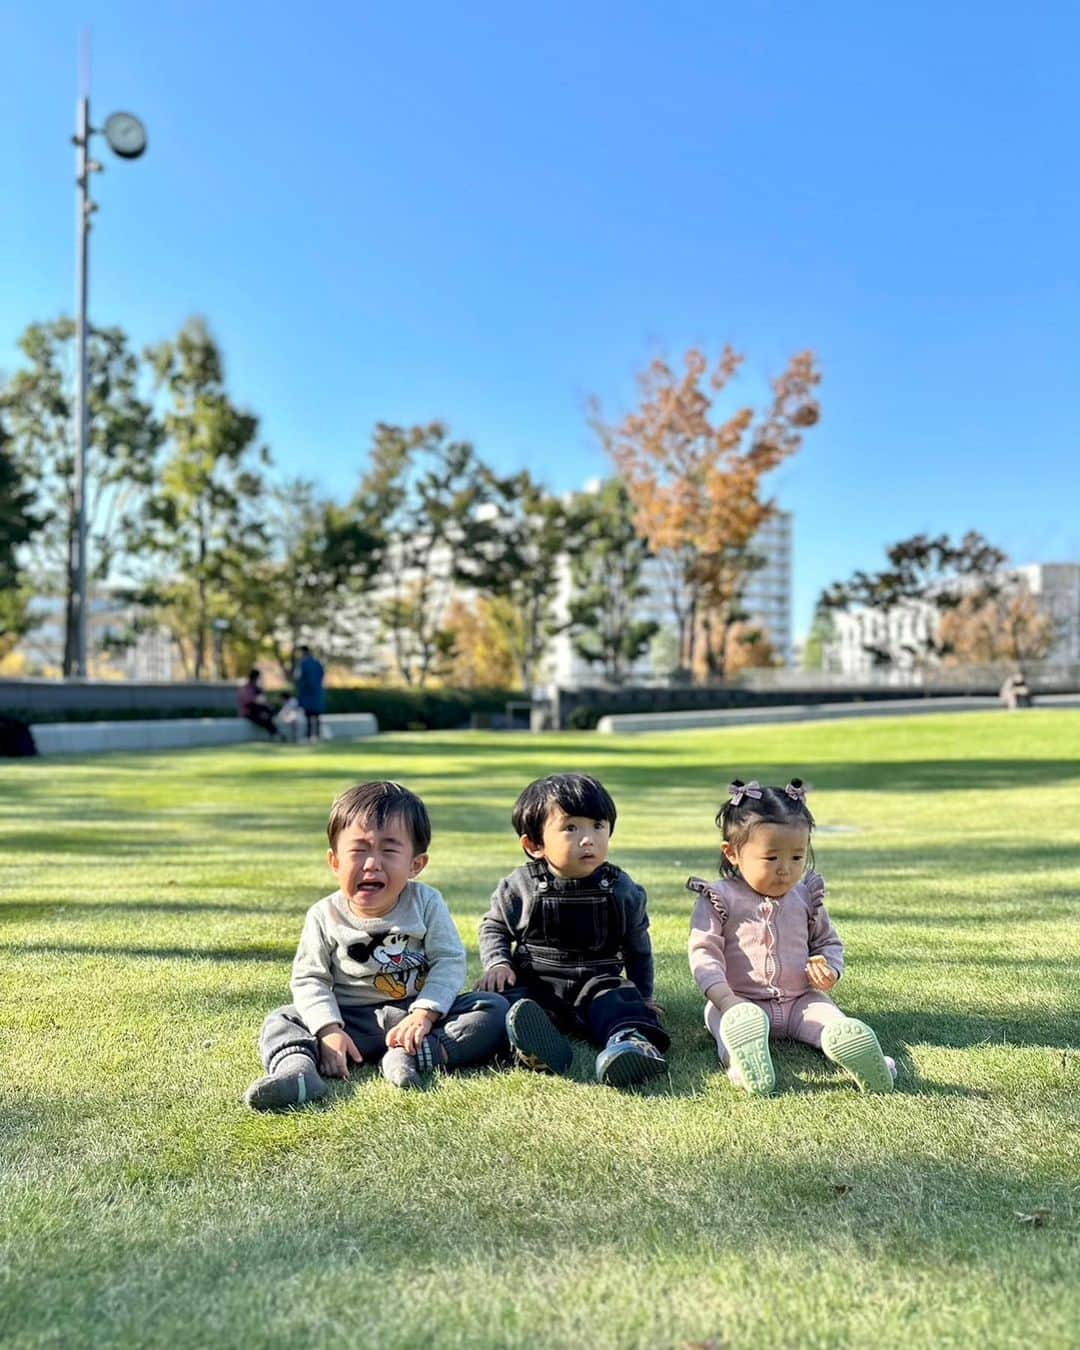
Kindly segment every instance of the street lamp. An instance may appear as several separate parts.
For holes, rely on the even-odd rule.
[[[93,128],[90,123],[89,94],[81,97],[78,102],[76,132],[72,139],[76,147],[77,189],[77,305],[76,348],[77,380],[75,410],[76,469],[75,480],[75,500],[76,518],[74,571],[75,575],[75,623],[76,635],[75,676],[81,680],[87,677],[86,466],[89,426],[87,390],[88,378],[87,341],[88,239],[92,214],[97,208],[89,193],[90,173],[103,171],[104,166],[89,156],[90,135],[103,133],[113,153],[124,159],[136,159],[146,150],[147,138],[141,122],[130,113],[118,112],[108,117],[103,128]]]

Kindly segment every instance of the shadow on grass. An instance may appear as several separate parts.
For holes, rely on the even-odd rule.
[[[784,783],[789,773],[797,771],[818,791],[870,791],[889,792],[964,791],[999,789],[1014,791],[1023,787],[1043,787],[1080,780],[1080,768],[1075,758],[964,758],[925,760],[815,762],[811,759],[740,762],[731,765],[693,764],[692,753],[685,754],[690,763],[679,763],[677,786],[684,788],[701,786],[703,807],[712,804],[714,811],[726,797],[726,784],[737,770],[739,777]],[[660,757],[660,764],[616,763],[606,784],[619,803],[619,791],[646,785],[656,777],[659,766],[670,763],[675,754]],[[656,747],[643,748],[640,758],[657,755]],[[633,758],[632,749],[624,755]]]
[[[953,873],[965,882],[992,873],[1017,877],[1043,867],[1059,870],[1080,866],[1080,843],[1058,842],[1026,844],[1010,840],[992,839],[972,842],[929,841],[921,848],[893,846],[869,847],[845,844],[816,847],[818,868],[828,882],[865,880],[869,874],[884,880],[946,879]],[[702,869],[697,875],[715,876],[720,836],[714,830],[715,840],[707,836],[691,853],[688,846],[640,847],[630,839],[612,841],[612,859],[632,872],[647,866],[671,873],[683,886],[694,865]]]
[[[79,823],[64,829],[43,825],[21,830],[14,836],[0,837],[0,849],[5,854],[61,854],[67,856],[105,853],[111,858],[157,857],[164,860],[172,857],[187,863],[192,850],[197,849],[199,857],[226,856],[257,849],[260,856],[294,855],[309,842],[310,835],[300,828],[287,840],[269,816],[231,816],[223,812],[211,821],[194,815],[185,822],[171,818],[168,831],[156,825],[153,832],[140,832],[140,818],[134,816],[128,829]],[[118,826],[117,814],[113,812],[108,825]],[[151,814],[141,818],[142,822],[153,821]]]
[[[971,1013],[933,1013],[909,1009],[876,1010],[867,1020],[871,1021],[882,1043],[907,1049],[914,1045],[930,1045],[947,1048],[968,1048],[992,1045],[1006,1047],[1060,1051],[1080,1042],[1080,1013],[1065,1015],[1050,1012],[1035,1015],[1026,1011],[1009,1018]]]
[[[37,954],[82,956],[145,960],[167,960],[225,962],[263,962],[271,960],[286,963],[291,962],[296,949],[295,940],[274,944],[247,944],[243,947],[207,947],[151,946],[116,944],[25,942],[0,943],[0,949],[21,955]]]
[[[92,1260],[66,1237],[14,1249],[9,1274],[18,1315],[11,1332],[62,1344],[74,1327],[93,1326],[101,1344],[128,1341],[131,1327],[186,1327],[188,1336],[213,1326],[209,1339],[224,1344],[251,1341],[254,1310],[273,1297],[276,1317],[286,1317],[292,1343],[317,1343],[362,1252],[366,1280],[375,1288],[411,1288],[454,1271],[453,1298],[471,1319],[507,1317],[511,1305],[525,1309],[531,1344],[582,1344],[582,1316],[612,1325],[567,1278],[568,1271],[602,1276],[598,1261],[612,1262],[617,1276],[650,1280],[678,1334],[649,1344],[690,1344],[686,1337],[720,1331],[678,1296],[691,1271],[722,1273],[726,1254],[746,1285],[740,1257],[785,1250],[830,1272],[849,1271],[866,1298],[909,1270],[926,1286],[926,1272],[937,1272],[929,1293],[956,1298],[975,1274],[1015,1285],[1026,1276],[1035,1280],[1026,1315],[1038,1321],[1037,1297],[1061,1291],[1070,1277],[1072,1204],[1067,1183],[1037,1168],[988,1158],[963,1163],[922,1155],[916,1137],[884,1159],[785,1156],[769,1150],[727,1157],[723,1138],[702,1153],[696,1174],[660,1169],[641,1159],[615,1166],[604,1138],[589,1138],[569,1161],[569,1185],[519,1166],[506,1170],[517,1140],[444,1169],[437,1204],[386,1187],[381,1153],[359,1149],[348,1171],[354,1196],[379,1195],[379,1204],[344,1203],[319,1177],[291,1179],[291,1190],[252,1214],[251,1195],[273,1198],[275,1191],[249,1163],[242,1180],[221,1178],[213,1220],[200,1216],[215,1240],[193,1243],[183,1225],[151,1214],[152,1205],[174,1200],[176,1185],[166,1176],[135,1177],[115,1166],[72,1197],[69,1232],[99,1231]],[[101,1212],[118,1197],[130,1206],[142,1193],[146,1224],[107,1225]],[[860,1343],[852,1334],[846,1301],[829,1323],[836,1344]],[[817,1310],[810,1309],[804,1326],[788,1325],[786,1344],[812,1341]],[[472,1322],[477,1345],[499,1345],[498,1321]],[[280,1167],[268,1136],[287,1133],[290,1123],[268,1121],[265,1167]],[[1037,1205],[1045,1206],[1045,1225],[1023,1228],[1018,1219]],[[923,1334],[934,1322],[912,1322],[918,1343],[934,1343]],[[185,1279],[162,1283],[160,1269],[183,1269]],[[296,1207],[304,1213],[304,1242],[295,1242]],[[106,1296],[122,1279],[125,1298]],[[962,1284],[951,1283],[947,1273],[957,1265]]]
[[[109,917],[129,919],[138,915],[150,913],[167,918],[181,918],[198,913],[213,913],[240,918],[262,917],[293,920],[301,910],[321,897],[313,892],[310,899],[297,898],[297,887],[281,887],[282,894],[291,897],[291,902],[278,908],[254,907],[241,902],[230,904],[178,899],[174,902],[154,901],[135,897],[123,903],[83,901],[59,897],[51,900],[0,902],[0,923],[32,922],[36,920],[74,917],[80,920]],[[267,887],[259,887],[260,896],[264,896]]]
[[[948,1048],[967,1048],[995,1045],[1058,1051],[1080,1043],[1080,1009],[1071,1013],[1025,1009],[1009,1017],[981,1014],[974,1011],[956,1012],[906,1008],[867,1009],[840,994],[836,1000],[848,1016],[859,1018],[872,1025],[885,1052],[896,1056],[910,1052],[912,1046],[927,1045]],[[711,1055],[715,1053],[713,1039],[703,1026],[705,1002],[691,989],[682,987],[669,994],[665,989],[661,1001],[665,1009],[664,1024],[673,1037],[675,1055],[699,1045],[707,1046]],[[1062,961],[1062,975],[1067,974],[1069,963]],[[802,1043],[781,1041],[777,1043],[798,1046]],[[810,1049],[806,1054],[818,1055]]]

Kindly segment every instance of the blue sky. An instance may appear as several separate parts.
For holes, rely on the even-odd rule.
[[[741,397],[758,402],[792,351],[814,347],[824,368],[823,421],[771,485],[796,518],[796,631],[806,628],[817,592],[831,580],[879,563],[884,544],[917,531],[980,529],[1019,562],[1080,560],[1080,469],[1074,392],[1080,357],[1080,176],[1076,171],[1080,8],[1071,3],[789,3],[668,0],[326,4],[146,3],[0,3],[0,371],[16,364],[15,338],[29,321],[71,310],[74,281],[73,130],[80,31],[91,28],[93,115],[131,109],[148,125],[150,151],[132,164],[100,151],[108,171],[96,178],[91,317],[125,327],[140,344],[171,334],[191,312],[206,314],[225,351],[234,395],[258,413],[280,468],[344,497],[361,474],[373,422],[444,419],[497,468],[529,467],[554,489],[573,488],[608,468],[584,417],[592,393],[614,414],[630,406],[634,373],[656,355],[731,343],[747,354]]]

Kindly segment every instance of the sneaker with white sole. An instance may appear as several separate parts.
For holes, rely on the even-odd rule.
[[[535,1071],[556,1074],[565,1073],[571,1064],[573,1052],[570,1040],[559,1031],[543,1008],[532,999],[524,998],[512,1003],[506,1018],[506,1030],[515,1061],[518,1065]]]
[[[633,1028],[629,1028],[614,1033],[596,1059],[596,1075],[599,1082],[606,1085],[618,1087],[629,1087],[665,1073],[667,1065],[664,1055],[645,1035]]]
[[[827,1057],[846,1071],[862,1091],[882,1093],[894,1090],[895,1067],[883,1054],[876,1036],[870,1027],[857,1019],[846,1017],[826,1027],[822,1036],[822,1049]]]
[[[775,1073],[769,1048],[770,1022],[765,1011],[753,1003],[740,1003],[728,1009],[720,1021],[720,1036],[729,1059],[729,1078],[751,1095],[768,1095],[775,1089]]]

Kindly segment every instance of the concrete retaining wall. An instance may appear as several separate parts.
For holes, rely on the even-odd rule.
[[[601,717],[596,730],[607,734],[682,730],[729,726],[744,726],[769,723],[943,713],[963,711],[1001,710],[1000,700],[995,697],[937,697],[881,702],[833,703],[730,709],[709,709],[664,713],[613,715]],[[1080,708],[1080,695],[1052,695],[1038,697],[1035,708]]]
[[[249,741],[268,741],[268,736],[248,721],[238,718],[190,718],[176,719],[31,724],[30,730],[39,754],[44,755],[98,753],[125,750],[140,750],[236,744]],[[351,740],[375,735],[378,731],[377,719],[369,713],[325,715],[321,719],[326,739]]]

